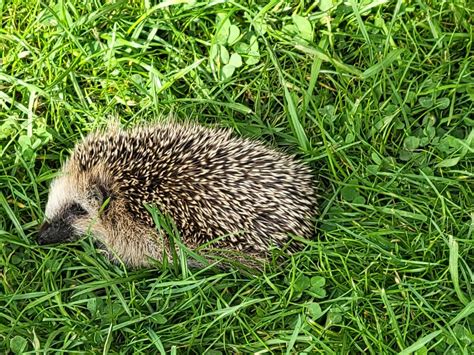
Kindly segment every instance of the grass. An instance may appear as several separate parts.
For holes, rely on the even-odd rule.
[[[74,1],[9,0],[1,2],[0,57],[0,353],[225,353],[229,352],[459,354],[474,353],[474,227],[473,12],[468,1],[275,1],[224,2],[174,1]],[[308,241],[305,250],[279,263],[273,261],[263,275],[253,276],[238,271],[136,270],[111,265],[85,240],[70,246],[38,247],[34,238],[42,217],[49,183],[75,141],[111,116],[118,116],[125,125],[149,120],[171,113],[182,119],[193,118],[205,124],[229,127],[239,135],[257,138],[300,156],[312,166],[321,183],[321,209],[314,240]]]

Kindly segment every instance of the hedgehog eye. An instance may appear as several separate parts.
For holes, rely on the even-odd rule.
[[[83,216],[87,215],[87,211],[78,203],[72,203],[66,210],[67,215],[74,216]]]

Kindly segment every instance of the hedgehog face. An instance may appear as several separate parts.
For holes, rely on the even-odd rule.
[[[72,179],[67,176],[62,176],[53,181],[51,186],[45,213],[45,220],[40,230],[38,241],[39,244],[49,244],[74,241],[89,230],[100,229],[99,212],[105,196],[103,196],[102,189],[98,185],[82,184],[80,179]]]
[[[156,236],[154,230],[138,219],[131,215],[125,206],[125,200],[123,196],[112,188],[113,184],[106,174],[106,170],[101,166],[85,171],[79,171],[75,165],[69,164],[63,168],[63,175],[55,179],[51,185],[45,212],[45,220],[39,232],[38,243],[42,245],[68,242],[73,241],[86,234],[93,236],[97,246],[113,261],[120,259],[130,266],[142,266],[148,264],[148,257],[159,260],[162,256],[161,251],[165,247],[162,242],[151,239]]]

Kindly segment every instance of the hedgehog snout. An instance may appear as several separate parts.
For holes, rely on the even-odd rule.
[[[74,228],[70,224],[65,221],[57,221],[49,222],[45,221],[40,229],[37,241],[41,245],[54,244],[73,240],[75,236]]]
[[[73,225],[77,220],[77,219],[88,215],[87,211],[78,204],[73,202],[58,215],[50,219],[45,220],[40,228],[37,240],[39,245],[51,244],[72,241],[78,238],[79,236]]]

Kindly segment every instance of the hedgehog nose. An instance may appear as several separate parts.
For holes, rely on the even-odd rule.
[[[49,244],[54,244],[72,241],[77,237],[73,228],[70,222],[60,219],[55,218],[51,221],[45,221],[39,230],[39,234],[37,240],[38,244],[42,245]]]
[[[46,221],[41,225],[41,226],[39,231],[37,241],[39,245],[43,245],[48,244],[47,235],[48,235],[48,231],[50,227],[50,223]]]

